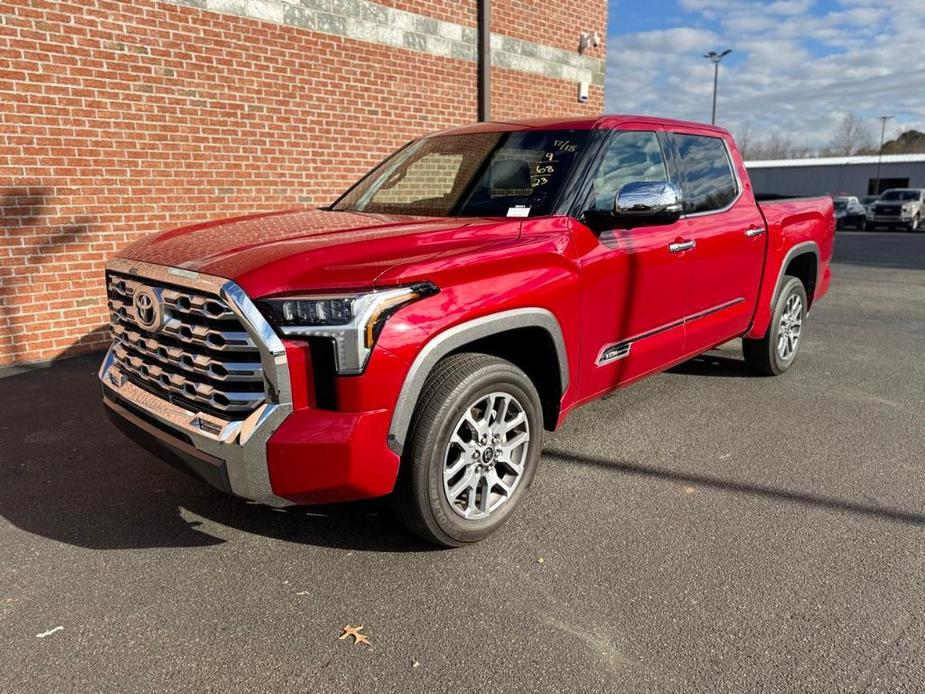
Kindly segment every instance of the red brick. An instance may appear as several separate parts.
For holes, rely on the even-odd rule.
[[[0,364],[41,360],[103,346],[108,336],[98,329],[108,321],[101,273],[106,259],[118,249],[149,234],[183,224],[241,213],[303,207],[306,199],[324,205],[391,150],[421,133],[470,122],[476,118],[475,64],[149,0],[116,3],[110,0],[5,0],[0,45]],[[578,3],[493,0],[493,31],[574,51],[581,30],[604,32],[605,0]],[[603,90],[593,87],[589,104],[577,104],[575,83],[494,68],[492,98],[495,118],[598,113],[603,105]],[[476,24],[475,4],[432,0],[379,0],[382,4],[472,27]]]

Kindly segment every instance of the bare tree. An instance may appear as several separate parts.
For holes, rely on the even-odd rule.
[[[830,150],[833,155],[846,156],[854,155],[861,150],[872,147],[873,143],[872,131],[869,124],[852,111],[843,116],[833,135],[830,145]]]
[[[735,133],[735,139],[741,155],[744,160],[748,161],[754,158],[756,145],[760,145],[758,138],[758,134],[755,129],[753,120],[750,118],[737,127]]]
[[[788,136],[775,131],[768,137],[764,139],[755,138],[751,146],[753,160],[787,159],[806,154],[797,150]]]

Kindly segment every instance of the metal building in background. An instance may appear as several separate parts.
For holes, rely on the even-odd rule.
[[[852,195],[859,196],[875,194],[877,188],[878,156],[835,157],[745,162],[756,194],[774,196]],[[883,155],[879,177],[881,191],[891,188],[910,187],[925,187],[925,154]]]

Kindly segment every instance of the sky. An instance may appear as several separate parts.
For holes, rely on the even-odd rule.
[[[887,130],[887,139],[910,127],[925,131],[925,0],[609,0],[607,53],[606,112],[644,114],[710,122],[714,67],[702,55],[709,50],[734,49],[720,67],[717,123],[735,132],[744,129],[765,137],[775,133],[790,137],[798,145],[815,148],[825,147],[842,116],[851,110],[869,121],[872,134],[879,140],[879,115],[895,115]]]

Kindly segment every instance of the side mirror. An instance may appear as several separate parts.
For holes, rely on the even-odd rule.
[[[680,218],[682,211],[681,191],[672,183],[665,181],[658,182],[631,182],[621,187],[614,199],[613,220],[633,226],[651,224],[661,224],[672,223]]]

